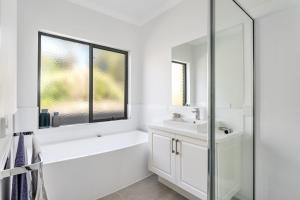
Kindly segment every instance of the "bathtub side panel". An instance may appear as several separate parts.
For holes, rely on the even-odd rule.
[[[93,156],[87,157],[55,163],[45,165],[44,168],[45,184],[49,199],[62,200],[94,200],[105,196],[145,178],[150,175],[147,167],[148,157],[148,145],[146,143],[112,152],[105,153]]]

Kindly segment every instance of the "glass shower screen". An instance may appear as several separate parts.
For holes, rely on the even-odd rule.
[[[253,75],[253,67],[254,63],[253,56],[253,20],[238,3],[232,0],[214,0],[214,25],[212,53],[213,55],[212,75],[214,82],[212,90],[213,94],[212,101],[213,111],[212,115],[215,126],[212,130],[214,146],[214,193],[214,199],[221,200],[226,199],[230,200],[232,199],[247,200],[254,199],[254,191],[253,186],[254,174],[253,165],[254,161],[253,140],[254,133],[253,124]]]

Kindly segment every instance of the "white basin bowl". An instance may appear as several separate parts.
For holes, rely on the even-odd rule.
[[[177,129],[183,130],[196,132],[199,133],[207,133],[207,128],[208,126],[206,121],[183,121],[165,120],[164,123],[164,125],[172,128]]]

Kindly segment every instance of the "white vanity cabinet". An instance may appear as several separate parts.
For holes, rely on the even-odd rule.
[[[203,200],[207,199],[208,162],[208,148],[207,139],[193,137],[193,134],[190,138],[187,134],[180,134],[180,132],[172,131],[168,129],[158,128],[152,127],[149,132],[149,144],[150,148],[149,169],[160,177],[177,186],[187,192]],[[218,200],[230,200],[240,189],[240,141],[239,136],[229,136],[228,138],[224,137],[216,143],[216,159],[217,157],[216,166],[216,181],[217,193],[216,195]]]
[[[161,177],[178,186],[190,193],[196,196],[201,198],[206,197],[207,189],[207,182],[208,160],[208,152],[207,145],[203,141],[170,133],[158,130],[151,130],[149,139],[150,149],[150,154],[149,167],[151,171],[155,173]]]
[[[198,197],[206,197],[207,189],[208,160],[208,150],[207,146],[203,141],[181,136],[176,136],[177,148],[177,153],[175,161],[176,165],[176,184],[183,189]]]
[[[155,132],[151,132],[150,142],[151,156],[150,162],[151,170],[155,173],[167,180],[173,183],[176,181],[175,170],[176,165],[175,164],[175,157],[176,157],[174,148],[175,142],[175,135],[164,132],[158,131],[153,131]]]

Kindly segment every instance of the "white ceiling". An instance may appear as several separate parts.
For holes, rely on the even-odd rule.
[[[152,19],[160,15],[166,11],[172,8],[181,2],[183,0],[66,0],[75,4],[100,12],[104,14],[120,20],[125,21],[132,24],[138,25],[142,25],[146,23]]]
[[[133,24],[138,25],[142,25],[146,23],[182,2],[184,0],[65,0],[70,2],[99,12],[117,19]],[[249,13],[251,15],[256,18],[266,15],[273,12],[287,8],[295,4],[300,2],[300,0],[237,0]]]
[[[249,13],[251,15],[255,18],[257,18],[274,12],[285,9],[294,5],[300,3],[300,0],[238,0],[238,1]]]

